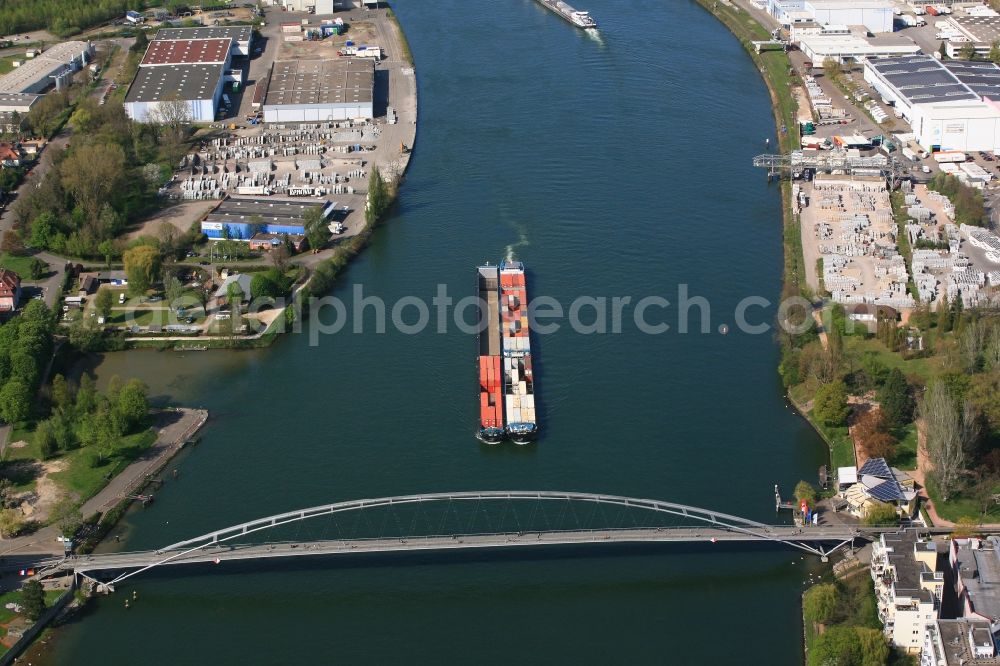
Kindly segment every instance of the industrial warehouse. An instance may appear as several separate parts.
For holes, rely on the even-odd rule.
[[[865,65],[865,79],[911,126],[919,144],[932,150],[992,151],[1000,147],[1000,108],[990,100],[1000,98],[1000,66],[987,62],[940,61],[930,56],[914,56],[870,60]]]
[[[221,26],[207,27],[177,28],[165,28],[158,31],[153,41],[216,39],[230,39],[233,43],[232,56],[243,57],[250,55],[250,48],[253,36],[252,28],[248,26]]]
[[[175,115],[172,107],[164,107],[165,103],[183,102],[187,104],[190,121],[196,122],[212,122],[216,117],[226,82],[242,83],[242,69],[230,70],[233,55],[239,55],[240,49],[249,49],[250,29],[244,27],[222,28],[164,29],[149,45],[126,97],[125,108],[131,118],[142,123],[160,119],[168,108],[170,115]]]
[[[322,219],[329,219],[338,206],[336,202],[320,201],[261,199],[240,199],[226,198],[201,221],[201,230],[208,238],[217,239],[251,240],[257,234],[302,236],[305,232],[305,215],[310,209],[322,207]]]
[[[264,122],[292,122],[333,121],[373,117],[374,63],[366,59],[345,58],[336,60],[307,60],[274,62],[263,100]]]

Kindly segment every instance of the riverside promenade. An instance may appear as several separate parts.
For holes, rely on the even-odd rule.
[[[172,408],[153,413],[154,427],[157,431],[157,439],[154,444],[116,476],[100,491],[81,506],[81,513],[85,518],[99,512],[105,513],[144,485],[150,477],[160,471],[204,425],[209,417],[206,409]],[[21,559],[21,556],[43,554],[62,555],[64,545],[58,540],[59,530],[51,525],[42,528],[31,534],[8,539],[0,539],[0,560]]]

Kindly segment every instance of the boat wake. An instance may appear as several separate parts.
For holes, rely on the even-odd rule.
[[[515,249],[530,245],[525,228],[521,225],[515,224],[515,229],[518,235],[518,241],[505,247],[504,256],[507,261],[515,261]]]
[[[605,43],[599,30],[595,28],[590,29],[585,29],[584,32],[588,38],[596,42],[602,46],[605,46]]]

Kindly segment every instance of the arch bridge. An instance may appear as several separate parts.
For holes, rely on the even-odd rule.
[[[39,561],[40,577],[71,573],[91,578],[106,589],[150,569],[171,565],[225,562],[362,553],[615,543],[773,542],[795,548],[827,559],[830,554],[858,540],[872,540],[881,533],[898,531],[898,527],[867,527],[852,525],[793,526],[771,525],[726,513],[672,502],[604,494],[548,491],[474,491],[407,495],[337,502],[273,515],[216,530],[150,551],[115,553]],[[302,538],[302,524],[325,524],[325,533]],[[97,580],[98,572],[111,574],[109,581]],[[280,537],[259,541],[255,536],[266,534]]]

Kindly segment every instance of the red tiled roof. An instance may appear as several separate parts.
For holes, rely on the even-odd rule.
[[[219,63],[225,62],[232,43],[232,39],[197,39],[193,40],[155,40],[150,43],[141,63],[142,66],[177,64]]]
[[[0,160],[18,160],[22,157],[18,150],[14,148],[12,144],[8,143],[0,143]]]
[[[21,280],[18,274],[9,270],[0,268],[0,297],[13,297],[20,285]]]

